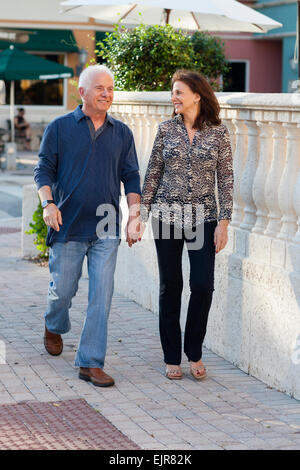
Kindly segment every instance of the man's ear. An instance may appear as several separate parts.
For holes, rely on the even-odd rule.
[[[83,98],[85,93],[85,89],[83,87],[79,87],[78,90],[81,98]]]

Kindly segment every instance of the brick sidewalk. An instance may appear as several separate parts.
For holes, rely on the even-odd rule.
[[[20,254],[20,234],[12,231],[0,234],[0,340],[4,341],[6,349],[6,364],[0,365],[0,404],[11,404],[28,401],[35,406],[39,402],[62,402],[70,400],[83,399],[126,436],[143,449],[300,449],[300,402],[268,387],[258,380],[244,373],[212,352],[205,350],[203,358],[208,370],[208,378],[199,383],[188,374],[188,363],[183,363],[184,378],[180,381],[170,381],[165,377],[158,331],[158,320],[156,315],[122,296],[114,295],[110,318],[106,372],[115,378],[116,387],[100,389],[78,379],[78,370],[73,366],[74,356],[83,322],[86,305],[88,284],[86,279],[82,279],[71,310],[72,330],[64,336],[64,353],[58,357],[49,356],[43,348],[43,314],[49,277],[47,269],[21,259]],[[14,221],[8,228],[16,228],[18,221]]]

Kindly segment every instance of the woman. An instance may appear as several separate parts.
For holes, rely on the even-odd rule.
[[[148,213],[152,210],[152,223],[158,260],[160,278],[159,321],[160,335],[166,368],[166,374],[169,379],[181,379],[181,337],[180,318],[181,298],[183,283],[181,262],[184,243],[187,243],[190,266],[190,294],[184,338],[184,351],[190,363],[190,372],[195,379],[203,379],[206,375],[206,370],[202,360],[202,344],[205,336],[207,323],[214,287],[214,271],[215,253],[219,253],[225,246],[228,239],[227,228],[231,218],[233,185],[232,156],[228,129],[221,122],[219,115],[220,110],[218,102],[211,87],[201,74],[192,71],[178,70],[172,78],[172,102],[174,106],[173,118],[160,124],[158,130],[146,173],[142,193],[142,219],[147,221]],[[219,212],[215,195],[215,179],[217,175],[217,181]],[[195,235],[196,244],[189,243],[191,230]],[[204,237],[201,244],[201,233]]]

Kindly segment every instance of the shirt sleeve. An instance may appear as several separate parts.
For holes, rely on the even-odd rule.
[[[231,220],[233,204],[233,165],[232,152],[229,133],[228,129],[224,125],[225,129],[221,139],[219,149],[217,167],[217,185],[218,189],[219,211],[219,215],[218,220],[226,219]]]
[[[58,152],[57,126],[54,121],[46,127],[41,144],[40,149],[39,156],[39,160],[37,165],[34,169],[34,180],[36,184],[38,190],[43,186],[47,185],[51,187],[56,181],[57,174]]]
[[[128,140],[126,140],[127,143],[123,160],[121,175],[121,180],[124,185],[125,194],[132,193],[141,194],[139,168],[135,145],[133,136],[132,132],[128,129],[129,133]]]
[[[141,204],[141,216],[142,220],[146,222],[148,218],[151,207],[159,186],[160,181],[164,171],[163,148],[163,138],[161,128],[159,125],[156,136],[146,172],[142,191]]]

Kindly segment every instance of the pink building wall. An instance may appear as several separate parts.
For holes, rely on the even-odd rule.
[[[226,58],[229,60],[245,60],[249,61],[249,92],[266,93],[280,93],[282,89],[282,42],[279,40],[272,40],[234,39],[227,39],[223,36],[222,38],[225,44]]]

